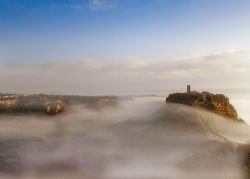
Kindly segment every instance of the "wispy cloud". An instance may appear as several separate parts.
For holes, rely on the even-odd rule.
[[[81,10],[82,9],[87,7],[83,4],[70,4],[69,7],[74,10]]]
[[[82,94],[93,95],[116,94],[131,94],[156,93],[164,89],[180,89],[189,82],[198,89],[204,90],[208,89],[240,88],[245,89],[250,87],[246,82],[249,81],[250,71],[250,50],[238,50],[236,51],[228,51],[215,54],[187,58],[185,59],[168,59],[159,61],[149,60],[144,60],[139,58],[126,60],[112,60],[108,61],[100,60],[83,60],[72,62],[63,62],[40,64],[17,64],[15,65],[5,64],[0,65],[0,80],[2,92],[20,92],[51,93]]]
[[[116,7],[117,0],[89,0],[89,8],[92,10],[103,10],[112,9]]]
[[[13,9],[18,10],[24,8],[24,5],[19,2],[15,2],[10,0],[3,0],[3,1],[5,4],[6,5],[10,8]]]
[[[74,4],[70,4],[69,7],[74,10],[90,9],[92,11],[97,11],[113,9],[113,8],[117,7],[117,1],[119,0],[88,0],[87,4],[85,3]]]

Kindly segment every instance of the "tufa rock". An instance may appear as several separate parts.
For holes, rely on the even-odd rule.
[[[0,95],[0,113],[24,113],[22,114],[31,113],[44,114],[55,115],[63,112],[64,110],[64,102],[60,99],[54,97],[50,97],[42,95],[8,95],[4,94],[6,95]]]
[[[225,117],[236,120],[239,120],[237,112],[233,106],[229,101],[229,98],[222,94],[212,94],[208,92],[201,92],[203,93],[195,92],[189,92],[185,93],[175,93],[171,94],[166,98],[166,102],[170,102],[184,104],[191,106],[198,107],[209,110],[210,111]]]
[[[64,110],[64,105],[62,100],[50,100],[46,99],[45,106],[46,111],[44,111],[48,114],[53,114],[51,115],[62,113]]]

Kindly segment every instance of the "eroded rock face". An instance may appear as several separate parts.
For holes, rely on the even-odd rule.
[[[216,113],[225,117],[236,120],[239,120],[237,112],[233,106],[229,101],[229,98],[222,94],[212,94],[208,92],[201,92],[203,93],[195,92],[192,92],[188,93],[175,93],[171,94],[166,98],[166,102],[171,102],[189,105],[192,106],[204,108],[208,110]]]
[[[42,113],[55,115],[56,114],[62,113],[64,110],[64,104],[62,100],[55,98],[51,98],[40,95],[0,95],[0,113]]]
[[[64,111],[64,104],[62,100],[57,100],[59,99],[55,100],[52,100],[46,99],[45,106],[47,115],[48,114],[56,114],[60,113]]]

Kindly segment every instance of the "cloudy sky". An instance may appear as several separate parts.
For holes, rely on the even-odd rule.
[[[246,0],[45,0],[41,1],[33,0],[0,0],[0,74],[1,92],[40,93],[49,93],[93,95],[114,94],[155,94],[170,90],[182,89],[186,84],[190,83],[197,89],[243,89],[248,90],[250,86],[247,82],[250,74],[250,1]]]

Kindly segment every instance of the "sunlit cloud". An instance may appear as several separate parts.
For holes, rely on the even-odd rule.
[[[202,89],[211,88],[250,88],[250,86],[247,82],[250,75],[250,50],[239,50],[235,51],[228,51],[210,55],[193,57],[182,59],[146,60],[139,58],[131,58],[127,60],[97,60],[85,59],[72,62],[53,62],[42,64],[0,64],[0,78],[2,92],[12,92],[41,93],[54,93],[99,95],[108,94],[125,94],[142,93],[140,94],[155,93],[161,89],[175,89],[190,83],[197,87]]]

